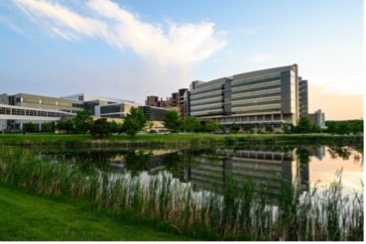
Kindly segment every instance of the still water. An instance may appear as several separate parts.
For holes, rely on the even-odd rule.
[[[143,180],[160,173],[168,174],[182,184],[188,184],[196,191],[221,191],[227,181],[232,179],[239,187],[249,178],[255,185],[259,192],[266,187],[266,192],[274,199],[279,196],[281,182],[286,182],[293,185],[301,192],[307,192],[315,187],[320,190],[327,189],[332,182],[341,178],[344,194],[351,195],[363,192],[363,153],[351,147],[310,146],[269,148],[252,146],[247,148],[199,148],[179,150],[175,149],[145,149],[141,148],[104,150],[63,150],[49,149],[40,151],[39,157],[48,158],[57,163],[80,164],[85,171],[95,167],[102,171],[123,175],[138,176]]]

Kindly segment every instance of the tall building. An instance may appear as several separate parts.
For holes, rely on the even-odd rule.
[[[167,97],[165,100],[156,96],[147,96],[147,98],[145,101],[145,105],[150,106],[163,108],[170,109],[174,109],[178,111],[181,117],[184,117],[187,112],[186,113],[187,108],[185,106],[185,97],[184,99],[185,93],[189,90],[185,88],[183,88],[178,90],[178,92],[173,93],[172,92],[171,97]]]
[[[305,112],[307,109],[307,81],[303,81],[298,75],[298,66],[295,64],[293,65],[262,70],[239,74],[206,82],[200,81],[193,81],[190,87],[189,102],[189,115],[203,119],[216,119],[220,124],[227,125],[237,124],[243,127],[248,126],[253,126],[258,128],[266,126],[280,127],[285,123],[296,124],[300,116],[301,111]]]

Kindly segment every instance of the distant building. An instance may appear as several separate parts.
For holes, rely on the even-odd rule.
[[[30,122],[35,125],[40,129],[45,122],[59,121],[62,119],[75,116],[77,112],[87,109],[91,111],[93,115],[98,117],[115,118],[123,118],[126,113],[128,113],[131,107],[138,107],[138,104],[128,100],[113,98],[101,97],[83,93],[59,98],[46,96],[22,93],[13,95],[3,94],[0,95],[0,131],[19,131],[23,129],[23,124]]]
[[[145,102],[145,105],[150,106],[177,110],[181,116],[183,118],[186,113],[185,101],[184,96],[188,89],[184,88],[178,90],[178,92],[173,93],[172,92],[171,97],[167,97],[164,101],[163,99],[158,97],[159,96],[148,96]]]
[[[322,112],[320,108],[319,110],[318,110],[311,114],[307,114],[309,115],[306,117],[310,118],[308,119],[313,122],[313,123],[321,128],[327,128],[325,124],[325,113]]]
[[[237,124],[242,127],[246,127],[263,128],[267,126],[281,128],[284,123],[296,124],[301,114],[307,114],[308,105],[307,86],[307,81],[303,80],[298,74],[298,65],[293,65],[262,70],[239,74],[228,77],[221,78],[206,82],[200,81],[194,81],[191,83],[188,104],[190,116],[201,118],[202,120],[209,119],[216,119],[220,124],[227,125]]]

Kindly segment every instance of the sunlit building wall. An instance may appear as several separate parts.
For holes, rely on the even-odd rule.
[[[190,116],[197,117],[203,119],[215,119],[221,124],[230,125],[234,123],[240,125],[268,125],[280,127],[284,123],[288,123],[296,125],[300,115],[300,108],[307,109],[307,82],[302,80],[298,75],[298,67],[295,63],[294,65],[287,66],[239,74],[206,82],[200,81],[192,81],[190,88],[190,99],[189,97]],[[302,92],[300,96],[300,86]]]

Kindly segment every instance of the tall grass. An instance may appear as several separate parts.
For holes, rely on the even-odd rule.
[[[225,185],[221,193],[206,192],[194,192],[190,184],[182,184],[169,174],[161,173],[151,177],[147,180],[138,176],[124,175],[103,172],[96,169],[85,172],[76,164],[52,163],[36,157],[30,150],[8,147],[0,147],[0,181],[28,189],[43,195],[69,198],[86,199],[94,203],[99,208],[114,211],[119,214],[125,211],[133,212],[142,219],[150,219],[168,222],[178,231],[186,234],[203,236],[211,240],[272,240],[295,241],[340,241],[363,240],[363,194],[357,194],[352,198],[342,195],[341,173],[328,190],[319,193],[316,189],[301,195],[292,187],[287,184],[283,184],[280,197],[277,205],[273,205],[266,194],[258,194],[253,183],[248,179],[244,184],[240,186],[230,179],[225,181]],[[265,188],[259,192],[266,192]]]

